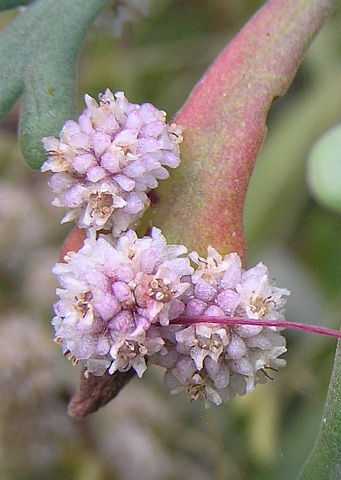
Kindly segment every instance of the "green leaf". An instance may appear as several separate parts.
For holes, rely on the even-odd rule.
[[[311,193],[315,197],[318,202],[337,213],[341,213],[341,125],[337,125],[324,134],[318,141],[311,152],[307,167],[307,178]]]
[[[17,17],[7,29],[0,36],[0,119],[6,114],[20,94],[24,93],[23,106],[20,127],[20,138],[22,151],[27,162],[32,168],[39,168],[45,159],[45,154],[41,144],[41,137],[58,134],[62,125],[66,120],[75,116],[76,110],[76,82],[78,57],[89,27],[102,9],[111,2],[106,0],[41,0],[30,5],[28,9]]]
[[[314,479],[323,480],[339,480],[341,477],[341,380],[341,342],[339,341],[336,353],[334,366],[330,383],[322,422],[319,434],[315,445],[299,478],[301,480],[310,480]]]
[[[19,95],[21,94],[24,87],[24,73],[29,59],[30,51],[29,33],[33,31],[35,24],[33,16],[26,12],[17,16],[13,22],[0,34],[0,122],[2,120],[14,103]]]
[[[30,4],[34,2],[36,0],[0,0],[0,11],[3,11],[19,7],[20,6],[25,6]]]
[[[333,0],[269,0],[256,14],[220,55],[196,86],[182,110],[176,116],[174,121],[184,127],[184,141],[182,145],[182,163],[175,173],[158,190],[160,201],[152,216],[152,223],[161,227],[171,243],[185,243],[188,248],[198,250],[202,255],[209,244],[223,253],[235,251],[245,259],[245,244],[243,226],[243,207],[248,184],[256,158],[266,132],[266,117],[273,100],[288,89],[299,66],[305,51],[335,3]]]

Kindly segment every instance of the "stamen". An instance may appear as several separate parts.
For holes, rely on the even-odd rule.
[[[273,381],[273,377],[272,377],[266,372],[264,368],[261,368],[260,370],[264,375],[266,378],[272,381]]]

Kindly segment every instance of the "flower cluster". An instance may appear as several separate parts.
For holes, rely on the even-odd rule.
[[[179,144],[182,140],[182,129],[174,124],[165,124],[166,114],[148,103],[140,105],[129,103],[121,91],[113,95],[109,90],[99,96],[99,104],[87,94],[85,100],[87,107],[76,122],[72,120],[66,121],[60,134],[60,140],[53,137],[44,138],[43,142],[48,158],[41,170],[55,172],[48,183],[57,195],[52,204],[68,209],[62,222],[75,221],[80,228],[93,228],[97,230],[109,230],[116,236],[133,226],[150,203],[147,193],[158,185],[158,179],[166,179],[170,175],[166,167],[176,168],[179,164]]]
[[[82,362],[87,373],[100,376],[106,373],[125,372],[133,368],[139,377],[143,376],[148,361],[166,368],[165,381],[172,394],[185,389],[191,399],[202,398],[207,407],[210,401],[219,404],[237,394],[241,395],[253,390],[256,383],[268,378],[265,368],[276,369],[286,363],[279,356],[286,351],[285,340],[277,326],[261,326],[254,323],[258,320],[269,320],[273,324],[284,318],[281,312],[288,291],[277,287],[270,281],[267,268],[261,263],[248,270],[243,269],[239,256],[234,253],[222,257],[214,248],[208,246],[208,257],[204,258],[180,245],[168,245],[160,230],[152,227],[150,235],[139,239],[132,228],[149,204],[147,193],[158,185],[158,180],[170,175],[165,167],[176,168],[180,162],[179,153],[182,129],[174,124],[165,125],[165,113],[148,104],[138,105],[129,103],[121,92],[114,95],[108,90],[100,98],[99,105],[91,97],[86,96],[87,107],[77,122],[66,122],[58,139],[50,137],[42,140],[49,157],[41,169],[54,171],[49,183],[57,195],[53,204],[68,209],[64,221],[73,220],[88,233],[83,246],[78,252],[69,252],[54,268],[62,288],[58,289],[59,301],[54,305],[55,316],[52,322],[56,333],[56,342],[62,346],[65,355],[75,363]],[[238,323],[238,319],[250,319],[247,325]],[[231,325],[225,319],[235,319]]]
[[[155,356],[155,362],[167,369],[165,381],[173,394],[185,389],[192,399],[202,398],[207,406],[209,401],[219,404],[237,394],[242,395],[253,390],[255,384],[267,378],[266,369],[275,369],[285,365],[285,360],[277,358],[286,351],[284,337],[279,334],[280,328],[252,325],[252,321],[259,319],[278,320],[283,319],[281,309],[285,302],[283,295],[290,295],[288,290],[275,287],[269,279],[267,268],[261,263],[248,270],[243,270],[239,256],[231,253],[222,258],[215,249],[209,246],[207,259],[202,258],[195,252],[189,255],[198,266],[191,278],[190,286],[182,297],[185,306],[185,315],[188,320],[192,317],[207,317],[207,322],[195,324],[189,326],[173,325],[164,328],[165,348]],[[209,323],[210,317],[229,317],[250,318],[250,325],[235,324],[231,326],[213,323]]]
[[[252,319],[284,319],[280,311],[284,303],[283,296],[288,295],[288,290],[275,287],[269,279],[267,268],[261,263],[247,271],[242,269],[240,258],[234,253],[223,258],[211,247],[206,260],[193,253],[184,257],[187,251],[184,246],[167,245],[159,229],[153,228],[150,236],[139,239],[132,230],[122,234],[115,244],[105,236],[87,239],[82,249],[69,255],[66,263],[57,264],[54,269],[63,288],[58,290],[60,300],[55,305],[56,316],[53,320],[57,342],[62,344],[65,354],[76,362],[81,361],[89,372],[101,376],[107,369],[110,373],[134,368],[139,377],[146,369],[146,359],[167,369],[164,381],[173,394],[184,389],[192,399],[202,398],[207,406],[209,401],[219,404],[237,394],[242,395],[253,390],[255,384],[267,378],[266,369],[275,369],[286,364],[279,356],[286,351],[284,338],[279,334],[280,328],[252,325]],[[250,318],[250,325],[221,325],[210,321],[210,317],[236,317]],[[202,323],[182,324],[182,318],[208,317]],[[190,265],[190,259],[199,265],[195,271]]]
[[[149,356],[160,350],[164,343],[160,335],[151,327],[153,324],[168,325],[170,321],[183,313],[185,305],[179,298],[189,285],[181,280],[193,272],[188,259],[178,257],[187,251],[185,247],[168,245],[158,229],[153,228],[150,236],[138,239],[134,231],[129,231],[120,237],[114,245],[106,238],[88,238],[79,252],[72,252],[67,259],[67,263],[58,263],[53,270],[58,276],[63,289],[56,290],[61,299],[54,305],[56,316],[52,322],[55,328],[57,342],[62,344],[64,353],[76,361],[82,360],[87,370],[97,375],[101,375],[108,369],[111,374],[116,370],[126,371],[132,367],[140,377],[146,368],[145,355]]]

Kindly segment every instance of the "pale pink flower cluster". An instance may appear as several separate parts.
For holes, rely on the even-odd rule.
[[[129,103],[121,91],[113,95],[110,90],[99,96],[99,104],[87,94],[85,100],[87,107],[76,122],[71,119],[65,123],[58,139],[53,137],[44,138],[43,143],[49,159],[41,167],[42,172],[49,170],[55,173],[48,182],[56,194],[53,204],[68,210],[62,222],[75,221],[80,228],[93,228],[97,230],[109,230],[116,236],[130,228],[137,222],[150,202],[147,193],[158,186],[158,180],[167,178],[170,174],[165,167],[176,168],[180,163],[179,144],[182,140],[182,129],[174,124],[166,125],[166,114],[148,103],[140,105]]]
[[[87,370],[101,376],[107,369],[110,373],[134,368],[139,377],[146,369],[145,359],[166,368],[165,382],[173,394],[185,389],[192,399],[202,398],[207,406],[210,401],[219,404],[237,394],[242,395],[253,390],[256,383],[267,380],[266,369],[275,369],[285,365],[285,360],[277,358],[286,351],[284,338],[280,333],[281,328],[252,325],[252,319],[284,319],[281,310],[289,291],[275,287],[269,279],[267,268],[261,263],[247,271],[242,269],[240,258],[234,253],[223,258],[211,247],[206,260],[195,253],[183,256],[187,251],[184,246],[167,245],[159,229],[153,228],[150,236],[139,238],[130,230],[114,241],[107,236],[102,236],[97,240],[89,237],[80,251],[71,253],[66,263],[57,264],[54,269],[63,288],[56,291],[61,299],[55,305],[56,316],[53,320],[57,342],[62,344],[65,354],[76,362],[81,361]],[[219,325],[209,321],[210,316],[250,318],[250,325]],[[207,322],[181,325],[181,318],[207,316]],[[190,264],[190,259],[198,264],[195,272]]]
[[[162,328],[162,335],[166,346],[153,357],[154,362],[166,368],[165,382],[173,394],[185,389],[192,400],[202,398],[207,408],[210,401],[219,404],[237,394],[242,395],[253,390],[256,383],[265,381],[268,376],[266,369],[276,369],[285,365],[285,360],[277,358],[286,351],[285,338],[279,333],[281,328],[252,325],[252,319],[284,320],[281,309],[285,302],[283,296],[289,295],[289,290],[278,288],[270,281],[267,268],[261,263],[248,270],[242,269],[241,262],[237,254],[230,254],[222,258],[215,249],[209,246],[207,259],[199,257],[195,252],[189,255],[198,266],[191,278],[190,286],[181,298],[186,305],[185,317],[207,316],[207,323],[199,323],[188,326],[180,325],[172,325]],[[239,325],[226,326],[219,324],[209,323],[209,316],[250,318],[250,325]]]
[[[183,281],[184,277],[190,275],[193,271],[188,258],[180,258],[187,251],[185,247],[168,245],[158,229],[153,228],[150,236],[139,239],[134,231],[129,231],[116,240],[105,237],[86,239],[83,247],[77,252],[70,253],[66,263],[60,263],[55,266],[53,271],[58,275],[62,288],[57,290],[60,299],[54,306],[56,315],[52,322],[55,328],[57,342],[61,344],[65,354],[76,362],[82,361],[87,370],[97,375],[101,375],[108,369],[111,374],[117,370],[126,371],[132,367],[140,377],[146,368],[145,357],[153,354],[161,349],[164,343],[158,331],[152,328],[153,324],[168,325],[170,321],[183,313],[185,306],[180,297],[190,284]]]
[[[283,320],[282,308],[290,291],[276,287],[270,279],[267,268],[261,263],[248,270],[243,269],[239,256],[234,253],[222,257],[214,248],[208,246],[208,257],[204,258],[180,245],[168,245],[160,230],[153,227],[150,235],[139,239],[132,228],[149,204],[147,193],[158,185],[158,180],[169,175],[167,167],[176,168],[179,163],[179,144],[182,139],[180,126],[165,124],[165,113],[148,104],[138,105],[130,104],[121,92],[114,95],[108,90],[100,97],[99,106],[92,97],[86,96],[87,108],[77,121],[66,122],[58,139],[45,137],[44,144],[48,157],[41,170],[55,172],[49,182],[57,195],[53,203],[68,210],[64,221],[74,220],[78,226],[87,230],[87,238],[79,252],[69,252],[64,259],[66,263],[58,263],[53,270],[58,276],[62,288],[57,290],[60,299],[54,306],[55,316],[52,322],[56,333],[56,342],[62,346],[65,355],[75,363],[82,362],[86,371],[99,376],[105,373],[124,372],[132,368],[140,378],[146,369],[146,360],[166,368],[165,381],[172,394],[185,389],[191,399],[201,398],[207,407],[211,401],[218,404],[237,394],[242,395],[253,390],[256,383],[267,380],[266,369],[276,369],[286,363],[279,356],[286,351],[284,338],[276,326],[264,327],[252,324],[254,320]],[[216,323],[213,318],[250,319],[250,325]],[[199,324],[195,317],[205,318]]]

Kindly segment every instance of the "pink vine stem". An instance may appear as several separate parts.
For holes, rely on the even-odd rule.
[[[265,320],[245,318],[236,317],[202,316],[196,316],[190,317],[182,316],[184,317],[179,317],[171,322],[172,325],[183,324],[188,325],[200,323],[204,323],[228,325],[234,325],[238,324],[243,325],[255,325],[267,327],[271,327],[288,328],[320,334],[337,338],[341,338],[341,331],[331,329],[324,327],[308,324],[303,324],[298,322],[282,320]]]

